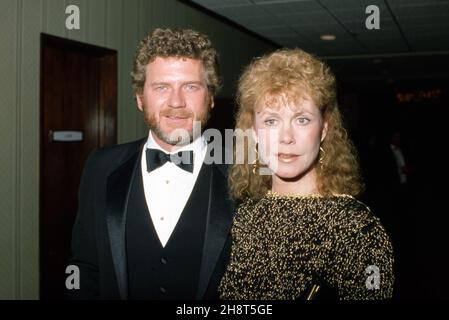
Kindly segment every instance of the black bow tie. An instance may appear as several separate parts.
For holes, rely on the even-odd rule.
[[[183,151],[173,154],[168,154],[158,149],[148,149],[147,147],[146,151],[147,171],[150,172],[164,165],[167,161],[172,162],[179,167],[193,174],[193,151]]]

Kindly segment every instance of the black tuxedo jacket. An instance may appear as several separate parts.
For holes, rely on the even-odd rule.
[[[128,198],[133,177],[136,170],[140,170],[140,155],[147,138],[133,142],[96,150],[89,155],[85,165],[80,184],[78,213],[72,233],[72,257],[68,264],[78,266],[80,273],[80,289],[67,290],[67,298],[72,299],[127,299],[128,293],[127,259],[125,237],[125,227]],[[206,230],[197,294],[196,299],[216,299],[218,285],[226,266],[230,251],[231,241],[230,230],[234,208],[234,203],[228,197],[226,169],[225,165],[211,164],[212,168],[209,189],[202,192],[209,192],[209,199]]]

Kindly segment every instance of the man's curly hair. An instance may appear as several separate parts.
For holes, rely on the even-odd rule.
[[[170,57],[189,58],[202,61],[204,68],[209,93],[213,96],[215,95],[220,86],[218,66],[218,54],[208,37],[196,31],[188,29],[165,29],[157,28],[140,42],[137,48],[134,61],[133,70],[131,73],[133,90],[135,94],[142,94],[146,78],[146,66],[158,57]]]

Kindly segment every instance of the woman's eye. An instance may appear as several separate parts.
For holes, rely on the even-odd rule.
[[[274,126],[277,122],[277,120],[275,119],[268,119],[263,122],[268,126]]]
[[[301,117],[302,118],[298,118],[297,121],[300,125],[305,125],[309,123],[310,121],[310,119]]]

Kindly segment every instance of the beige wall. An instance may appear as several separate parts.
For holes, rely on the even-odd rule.
[[[40,40],[41,32],[111,48],[118,51],[118,64],[119,83],[118,128],[119,142],[126,142],[145,135],[146,129],[134,105],[129,78],[134,51],[139,40],[154,26],[191,27],[208,34],[220,51],[225,84],[221,96],[232,96],[236,79],[242,67],[254,56],[273,49],[269,45],[173,0],[0,0],[0,299],[37,299],[39,290],[39,259],[38,254],[39,224],[39,84]],[[70,31],[65,28],[65,7],[70,4],[77,4],[81,10],[81,29]]]

